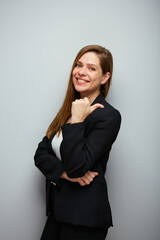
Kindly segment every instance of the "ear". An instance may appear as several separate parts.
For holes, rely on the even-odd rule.
[[[107,72],[103,77],[101,83],[101,84],[105,84],[109,79],[111,74],[109,73],[111,72]]]

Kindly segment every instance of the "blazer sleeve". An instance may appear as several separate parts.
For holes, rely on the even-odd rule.
[[[106,114],[98,120],[98,118],[96,122],[89,133],[85,137],[85,122],[83,122],[72,124],[67,124],[62,126],[63,139],[61,148],[63,155],[63,161],[65,170],[68,176],[72,178],[76,177],[80,177],[84,175],[87,171],[91,169],[104,153],[107,149],[110,150],[112,144],[115,140],[119,130],[121,121],[121,116],[119,112],[115,109],[114,113],[107,115]]]
[[[36,167],[38,168],[49,181],[55,185],[59,183],[60,177],[62,173],[64,170],[64,166],[62,162],[58,159],[54,153],[52,154],[49,152],[48,147],[49,140],[46,135],[39,144],[34,156],[34,159]]]

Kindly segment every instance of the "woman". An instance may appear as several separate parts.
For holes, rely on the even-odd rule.
[[[48,128],[46,135],[39,144],[34,157],[36,165],[46,178],[46,198],[47,214],[48,218],[42,235],[41,240],[69,240],[73,239],[77,240],[81,239],[85,240],[104,240],[107,234],[108,229],[112,224],[111,210],[108,198],[106,181],[104,176],[111,147],[117,136],[120,127],[121,117],[118,111],[105,101],[111,82],[113,66],[112,56],[110,51],[98,45],[90,45],[81,49],[75,58],[70,75],[68,87],[63,105],[55,118]]]

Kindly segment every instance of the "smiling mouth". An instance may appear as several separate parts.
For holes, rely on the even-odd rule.
[[[87,80],[76,78],[76,80],[80,83],[86,83],[90,81]]]

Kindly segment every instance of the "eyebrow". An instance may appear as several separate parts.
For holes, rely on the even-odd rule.
[[[96,65],[92,63],[88,63],[87,65],[91,66],[95,66],[97,69],[97,66]],[[82,62],[78,60],[77,63],[84,64]]]

